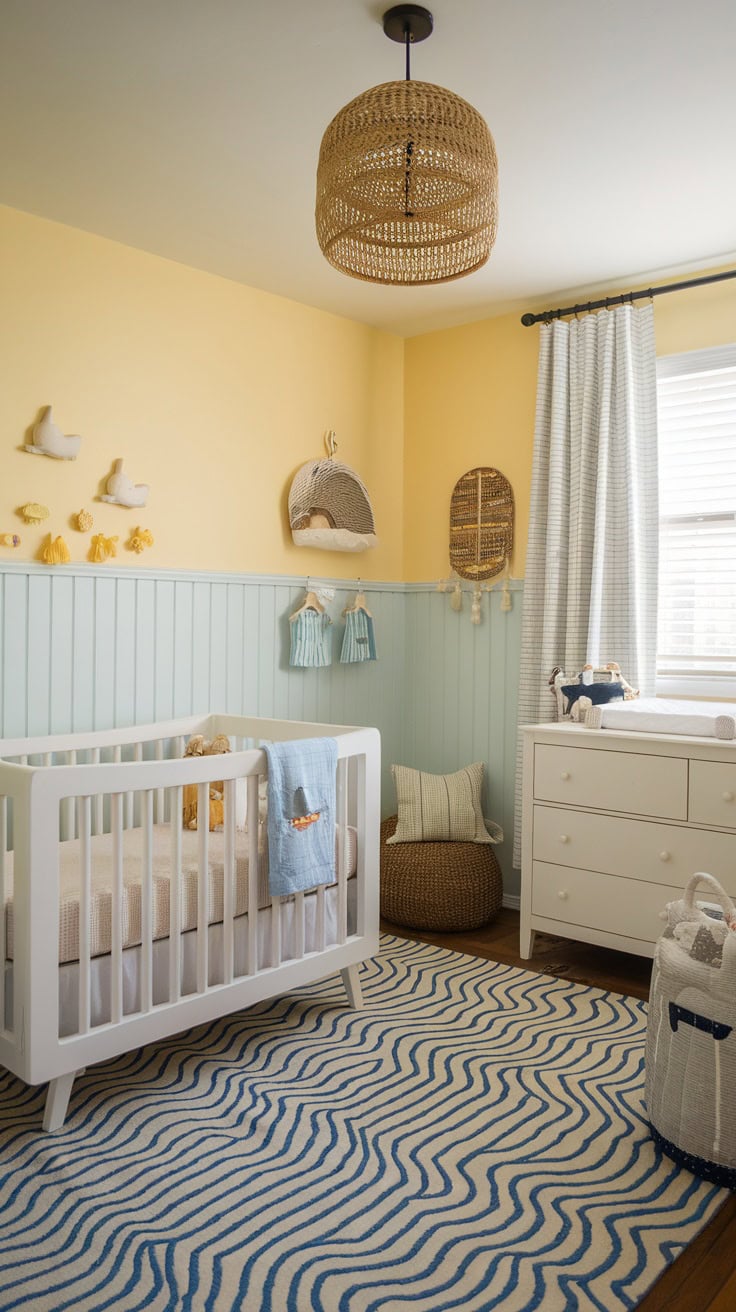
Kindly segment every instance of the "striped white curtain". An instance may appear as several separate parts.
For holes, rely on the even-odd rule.
[[[541,327],[529,535],[524,594],[519,701],[519,725],[547,722],[555,719],[555,704],[547,683],[555,665],[574,675],[586,663],[618,662],[625,677],[644,694],[654,693],[657,622],[658,523],[656,373],[652,303],[641,309],[626,305],[567,322],[557,321]],[[520,864],[521,768],[517,770],[514,864]]]

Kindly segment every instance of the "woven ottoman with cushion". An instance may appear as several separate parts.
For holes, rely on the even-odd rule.
[[[400,926],[451,932],[478,928],[499,911],[502,899],[502,874],[492,846],[503,838],[498,825],[487,828],[482,813],[480,797],[484,766],[480,762],[449,775],[432,775],[402,766],[392,766],[397,795],[398,815],[385,820],[381,827],[380,861],[381,879],[381,913],[386,919]]]

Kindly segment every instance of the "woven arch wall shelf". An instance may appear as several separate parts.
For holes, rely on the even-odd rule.
[[[293,541],[296,545],[314,547],[325,550],[352,552],[362,551],[377,545],[373,511],[367,490],[355,471],[334,459],[337,446],[334,432],[330,431],[325,439],[329,458],[309,461],[298,470],[292,482],[288,500],[288,512]]]
[[[464,474],[456,483],[452,494],[450,508],[450,535],[449,550],[451,567],[460,577],[475,581],[485,580],[500,574],[505,568],[513,550],[514,516],[514,501],[512,488],[507,478],[494,467],[477,467]]]

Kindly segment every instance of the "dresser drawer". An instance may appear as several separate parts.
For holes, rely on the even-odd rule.
[[[736,758],[733,762],[715,762],[692,760],[690,766],[689,809],[689,819],[694,822],[736,828]]]
[[[538,799],[594,808],[675,819],[687,819],[687,795],[688,761],[683,758],[604,750],[536,744],[534,763],[534,796]]]
[[[574,870],[534,861],[532,872],[532,914],[561,924],[595,929],[650,943],[655,943],[664,929],[660,914],[667,902],[681,897],[682,889],[635,880],[625,881],[598,872]]]
[[[693,873],[701,869],[716,876],[732,894],[736,893],[736,834],[720,833],[601,814],[534,805],[533,860],[614,875],[627,880],[631,879],[676,886],[682,890]]]

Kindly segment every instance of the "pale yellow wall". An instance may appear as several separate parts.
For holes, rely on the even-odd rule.
[[[405,579],[428,580],[448,575],[448,505],[454,483],[466,470],[478,465],[497,466],[509,479],[514,489],[516,505],[516,536],[511,568],[513,577],[523,577],[527,543],[539,329],[522,327],[518,313],[414,338],[406,343],[405,418]],[[657,353],[665,355],[736,341],[736,281],[731,281],[654,298]]]
[[[402,572],[403,343],[399,338],[64,226],[0,207],[0,533],[19,532],[23,545],[16,551],[0,547],[0,559],[35,559],[46,530],[24,527],[14,511],[26,501],[40,501],[53,511],[45,529],[65,534],[75,560],[84,560],[90,539],[69,528],[69,516],[84,506],[94,514],[95,530],[126,540],[137,523],[152,530],[156,545],[140,557],[121,549],[117,563],[154,567],[394,579]],[[362,554],[331,553],[294,547],[287,528],[286,498],[293,473],[309,458],[322,456],[324,432],[337,430],[340,457],[360,474],[371,493],[381,545]],[[62,430],[83,436],[79,459],[68,463],[27,454],[20,449],[40,407],[51,403]],[[152,486],[147,508],[139,512],[96,501],[115,457],[123,457],[128,475]]]

